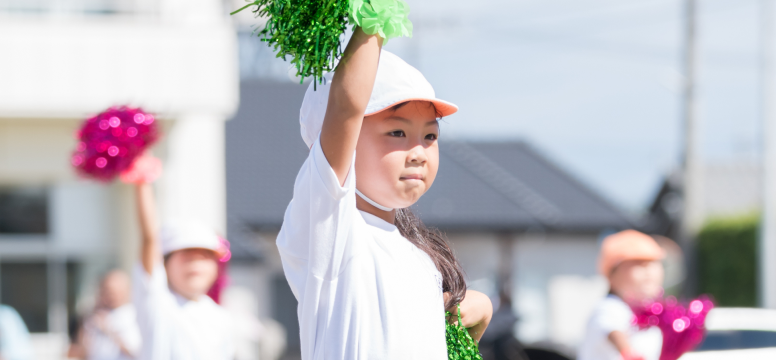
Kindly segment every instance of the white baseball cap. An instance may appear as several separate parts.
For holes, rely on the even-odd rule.
[[[397,56],[382,49],[379,62],[374,86],[364,116],[372,115],[399,104],[414,100],[431,102],[435,107],[437,112],[443,117],[451,115],[458,111],[458,107],[452,103],[436,98],[433,87],[418,70],[408,64]],[[300,111],[300,117],[301,135],[307,146],[311,147],[318,137],[321,130],[327,107],[330,88],[334,73],[328,73],[323,75],[323,83],[311,83],[306,92]]]
[[[213,251],[218,254],[221,250],[219,237],[214,231],[201,223],[190,221],[172,221],[163,226],[160,233],[161,248],[164,256],[178,250],[193,248],[199,248]]]

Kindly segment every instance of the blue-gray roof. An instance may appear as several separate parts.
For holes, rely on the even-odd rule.
[[[426,224],[448,231],[524,231],[534,229],[567,232],[599,232],[605,229],[620,229],[634,226],[625,213],[554,164],[522,141],[492,143],[444,141],[440,141],[440,170],[434,185],[415,206],[415,210]],[[234,242],[258,229],[279,229],[287,205],[292,195],[294,179],[308,152],[299,132],[298,112],[306,87],[291,83],[254,81],[241,83],[241,103],[236,116],[226,124],[227,209],[229,238]]]

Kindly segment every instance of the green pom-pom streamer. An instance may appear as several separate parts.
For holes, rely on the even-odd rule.
[[[458,321],[456,324],[452,324],[446,321],[446,339],[448,355],[448,360],[484,360],[479,352],[478,345],[469,334],[467,330],[461,323],[461,316],[460,305],[457,305],[458,313],[457,311]],[[445,313],[445,318],[448,319],[453,315],[447,311]]]
[[[291,57],[291,62],[297,70],[297,76],[303,78],[311,77],[320,82],[324,73],[333,70],[336,62],[342,55],[341,39],[348,25],[359,26],[369,35],[377,34],[386,40],[396,37],[412,35],[412,24],[408,19],[409,7],[404,0],[256,0],[231,13],[233,15],[252,6],[256,6],[254,13],[256,17],[267,17],[266,26],[258,32],[259,37],[275,50],[279,58]]]
[[[349,15],[349,19],[352,24],[359,26],[363,29],[365,33],[371,35],[378,34],[387,42],[389,39],[397,37],[412,37],[412,23],[408,20],[409,7],[405,1],[401,0],[350,0]]]

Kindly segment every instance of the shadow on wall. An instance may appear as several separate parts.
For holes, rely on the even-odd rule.
[[[291,290],[285,277],[283,274],[278,274],[273,280],[272,289],[273,287],[273,307],[274,317],[279,323],[285,327],[287,335],[287,349],[285,355],[280,359],[284,360],[301,359],[299,331],[299,326],[297,314],[297,301]]]

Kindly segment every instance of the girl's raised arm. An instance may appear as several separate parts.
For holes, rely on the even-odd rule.
[[[357,26],[349,42],[335,73],[331,85],[327,108],[322,127],[320,141],[323,152],[342,186],[348,174],[360,132],[365,111],[369,101],[376,77],[380,51],[384,40],[377,35],[368,35]]]
[[[140,255],[141,259],[141,263],[146,273],[151,274],[155,264],[161,261],[162,256],[158,236],[158,228],[156,220],[156,205],[152,187],[149,183],[139,181],[136,185],[136,202],[138,213],[138,218],[141,229],[141,238],[142,238]]]

